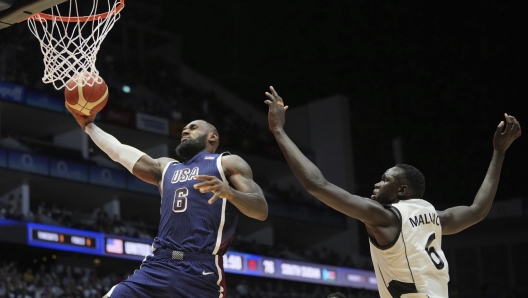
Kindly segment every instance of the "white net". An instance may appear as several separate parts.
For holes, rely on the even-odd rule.
[[[27,20],[31,31],[40,42],[41,50],[44,56],[44,75],[42,79],[44,83],[51,83],[58,91],[64,87],[73,90],[76,84],[66,84],[71,78],[80,74],[80,80],[76,80],[79,85],[92,85],[101,79],[95,65],[97,54],[104,39],[120,16],[119,12],[124,7],[124,0],[111,0],[103,1],[93,0],[91,11],[83,16],[79,14],[84,9],[78,5],[86,5],[87,0],[73,0],[69,0],[69,9],[65,12],[65,5],[52,7],[49,14],[38,13]],[[107,7],[102,7],[105,1]],[[97,14],[102,10],[106,12]]]

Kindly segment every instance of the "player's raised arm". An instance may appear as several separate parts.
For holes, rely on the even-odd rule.
[[[285,113],[288,108],[274,89],[270,87],[271,93],[265,92],[268,98],[265,102],[269,107],[268,119],[270,128],[291,169],[297,178],[308,192],[329,206],[349,216],[360,220],[372,228],[381,227],[388,227],[394,225],[395,216],[393,212],[389,211],[376,201],[351,194],[337,186],[327,181],[319,169],[307,158],[302,153],[289,137],[284,130],[285,118]]]
[[[521,135],[521,130],[519,122],[512,116],[505,114],[506,122],[502,121],[498,126],[494,135],[493,141],[494,151],[489,167],[483,182],[471,206],[459,206],[448,209],[444,211],[438,211],[439,216],[442,228],[442,234],[447,235],[457,233],[467,228],[484,219],[488,213],[492,205],[497,189],[500,178],[500,174],[506,151],[513,141]]]
[[[228,183],[224,182],[213,176],[201,175],[194,176],[198,180],[203,180],[203,182],[197,183],[194,187],[202,192],[211,192],[214,194],[209,201],[210,205],[219,198],[225,198],[241,211],[246,216],[260,220],[265,220],[268,215],[268,206],[261,188],[254,181],[252,171],[247,162],[237,155],[222,156],[222,166],[226,176],[234,187],[230,187]]]
[[[70,107],[66,105],[67,108],[84,131],[88,134],[97,146],[113,160],[121,164],[137,177],[148,183],[153,184],[159,187],[161,181],[163,168],[171,159],[167,158],[153,159],[145,153],[133,147],[121,143],[116,138],[102,130],[93,123],[96,115],[86,116],[80,115],[72,111]]]

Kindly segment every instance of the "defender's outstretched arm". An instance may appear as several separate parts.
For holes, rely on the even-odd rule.
[[[444,235],[455,234],[471,226],[484,219],[489,212],[495,196],[500,178],[500,175],[506,151],[513,141],[521,135],[521,130],[519,122],[512,116],[505,114],[506,122],[501,121],[496,130],[493,140],[494,150],[492,159],[483,182],[471,206],[459,206],[447,209],[448,210],[438,212],[442,227],[442,232]]]
[[[285,113],[288,108],[274,89],[270,87],[271,93],[265,92],[268,98],[265,102],[269,107],[268,119],[270,128],[291,169],[297,178],[309,193],[317,198],[329,206],[349,216],[357,219],[372,227],[388,227],[394,224],[395,215],[390,211],[386,209],[378,202],[349,193],[345,190],[327,181],[319,169],[307,158],[304,155],[288,136],[284,130],[285,117]]]

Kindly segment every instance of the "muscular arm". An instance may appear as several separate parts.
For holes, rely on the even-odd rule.
[[[133,168],[133,174],[140,179],[148,183],[155,185],[159,188],[161,194],[161,183],[163,172],[167,164],[175,159],[165,157],[154,159],[147,155],[143,155],[135,164]]]
[[[455,234],[483,220],[489,212],[493,202],[497,189],[500,177],[500,174],[504,158],[504,154],[494,151],[492,159],[483,182],[471,206],[458,206],[447,209],[444,211],[438,211],[438,215],[440,219],[442,228],[442,234],[445,235]]]
[[[168,158],[154,159],[139,150],[135,148],[121,143],[113,136],[105,132],[94,124],[95,115],[87,116],[80,115],[72,111],[67,104],[66,107],[81,127],[90,137],[95,144],[113,160],[121,164],[136,176],[145,182],[159,186],[162,177],[162,172],[166,164],[173,159]]]
[[[214,192],[213,196],[209,201],[210,204],[214,203],[218,198],[225,198],[235,206],[240,212],[249,217],[264,221],[268,215],[268,206],[261,189],[253,180],[253,175],[250,166],[241,157],[234,155],[222,156],[222,165],[224,173],[234,187],[234,189],[226,183],[213,176],[201,175],[194,176],[196,179],[205,181],[198,183],[193,186],[201,192]]]
[[[365,223],[370,232],[379,228],[392,227],[397,220],[393,212],[385,209],[382,205],[375,201],[355,195],[351,194],[337,186],[327,181],[319,169],[307,158],[302,153],[289,137],[283,129],[285,121],[285,112],[288,107],[283,107],[283,102],[273,88],[271,88],[272,94],[266,93],[269,99],[265,102],[269,107],[268,117],[270,128],[288,164],[297,178],[308,192],[329,206],[349,216],[357,219]],[[381,244],[387,239],[377,239]],[[389,236],[382,238],[392,238]]]
[[[155,185],[159,187],[161,181],[163,169],[167,163],[174,159],[164,158],[154,159],[145,153],[133,147],[121,143],[116,138],[100,129],[91,122],[85,129],[86,133],[91,137],[95,144],[113,160],[121,164],[129,170],[133,174],[140,179],[148,183]]]
[[[226,175],[235,188],[232,192],[232,195],[227,199],[244,214],[249,217],[261,220],[265,220],[268,215],[268,206],[261,188],[253,180],[253,173],[248,163],[238,156],[234,155],[222,156],[222,163]]]
[[[505,128],[503,122],[498,126],[494,136],[494,152],[487,172],[483,182],[475,197],[471,206],[459,206],[447,209],[448,210],[438,212],[442,227],[442,233],[445,235],[455,234],[475,224],[484,219],[490,210],[495,196],[500,178],[500,174],[504,159],[506,150],[514,140],[521,135],[520,125],[514,117],[506,115],[506,119],[507,123]]]
[[[351,194],[339,187],[327,181],[319,169],[307,158],[303,154],[283,130],[276,130],[273,133],[277,142],[294,174],[308,192],[327,205],[349,216],[357,219],[372,227],[387,227],[392,225],[394,221],[394,215],[377,202],[366,198]]]

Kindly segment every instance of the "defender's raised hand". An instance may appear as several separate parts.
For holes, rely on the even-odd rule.
[[[521,128],[519,123],[514,116],[509,115],[505,113],[504,115],[506,121],[501,121],[496,130],[493,141],[494,149],[500,153],[504,154],[505,152],[513,142],[516,139],[521,135]]]
[[[280,97],[272,86],[270,86],[271,93],[265,91],[265,95],[270,99],[264,101],[269,106],[268,119],[270,129],[272,132],[283,129],[285,122],[285,113],[289,106],[285,106],[282,98]]]

